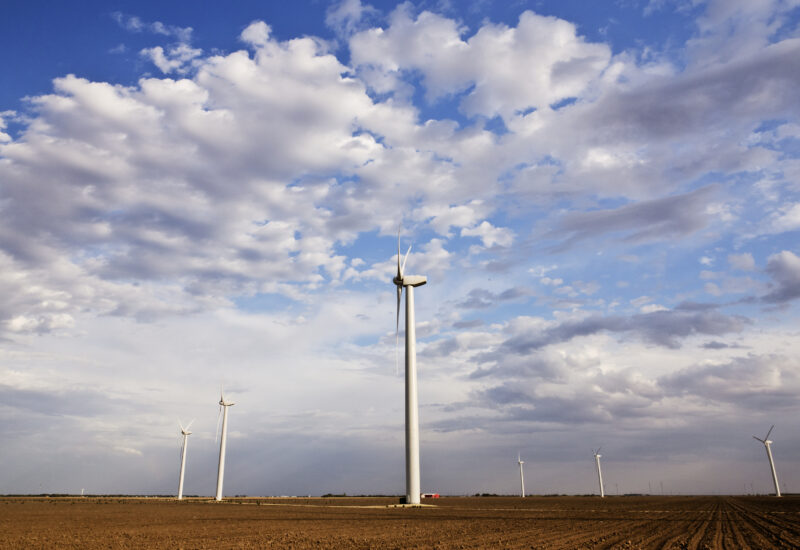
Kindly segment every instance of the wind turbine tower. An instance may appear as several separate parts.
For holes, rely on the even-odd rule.
[[[781,494],[778,481],[770,446],[771,446],[772,442],[769,438],[769,436],[774,427],[773,424],[764,439],[761,439],[755,436],[752,437],[764,444],[770,465],[771,471],[772,476],[775,489],[775,493],[777,497],[781,497]]]
[[[404,275],[405,264],[411,249],[410,246],[401,265],[400,258],[400,235],[398,231],[397,273],[393,281],[397,288],[396,342],[399,337],[399,319],[400,307],[403,289],[406,288],[405,329],[405,401],[406,455],[406,504],[420,504],[419,431],[415,338],[414,287],[425,285],[427,281],[426,276]]]
[[[521,494],[521,497],[525,497],[524,479],[523,472],[523,467],[524,461],[521,460],[521,456],[519,452],[518,455],[518,463],[520,471]]]
[[[181,429],[181,433],[183,436],[183,440],[181,452],[181,463],[179,479],[179,483],[177,499],[182,501],[183,495],[184,478],[186,461],[186,452],[188,440],[188,436],[192,434],[192,433],[189,429],[194,420],[193,420],[184,428],[179,419],[179,425]]]
[[[232,406],[236,403],[225,401],[223,394],[221,393],[219,404],[222,411],[223,411],[222,430],[220,442],[220,449],[217,484],[215,499],[217,502],[222,500],[223,483],[226,449],[227,429],[228,407]]]
[[[593,452],[596,464],[598,476],[600,491],[600,495],[602,499],[604,496],[604,488],[601,469],[600,463],[600,459],[602,455],[598,453],[600,453],[600,447],[598,450]]]

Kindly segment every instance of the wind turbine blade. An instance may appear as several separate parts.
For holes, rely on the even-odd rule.
[[[196,419],[192,419],[187,425],[185,428],[185,429],[187,432],[190,428],[192,424],[195,420]]]
[[[597,453],[595,454],[599,454],[601,449],[601,447],[598,447]]]
[[[771,432],[774,428],[774,425],[772,425],[770,429],[764,439],[766,441],[768,439]]]
[[[410,244],[409,247],[403,261],[402,266],[400,270],[400,274],[404,273],[406,262],[412,246]]]
[[[178,420],[179,426],[181,430],[181,431],[185,431],[185,429],[180,420],[179,418]]]
[[[398,228],[398,237],[397,258],[397,276],[398,278],[402,277],[401,265],[400,260],[400,228]]]
[[[764,443],[766,441],[764,440],[763,440],[755,436],[752,437],[760,442]]]

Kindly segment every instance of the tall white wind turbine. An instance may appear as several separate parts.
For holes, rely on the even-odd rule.
[[[604,496],[604,488],[601,469],[600,463],[600,459],[602,455],[598,453],[600,453],[600,448],[598,448],[597,451],[592,451],[595,459],[598,476],[600,491],[600,495],[602,499]]]
[[[521,456],[519,452],[518,455],[518,462],[520,473],[521,493],[521,497],[525,497],[524,479],[523,472],[523,467],[524,461],[521,460]]]
[[[227,429],[228,407],[235,405],[234,402],[225,401],[223,393],[221,392],[219,404],[221,409],[223,412],[222,429],[220,443],[220,449],[218,471],[217,485],[215,499],[217,502],[222,500],[223,483],[227,433]]]
[[[774,485],[775,489],[775,493],[777,497],[781,497],[781,494],[778,481],[770,446],[771,446],[772,442],[769,438],[769,436],[774,427],[773,424],[764,439],[761,439],[755,436],[752,437],[764,444],[769,461]]]
[[[188,436],[192,434],[192,433],[189,429],[194,420],[192,420],[185,428],[179,420],[179,424],[183,438],[181,453],[181,461],[177,499],[180,500],[183,498],[183,493],[184,479],[186,460],[186,452],[188,440]]]
[[[396,344],[399,337],[399,314],[403,289],[406,288],[405,329],[405,400],[406,454],[406,504],[420,504],[419,433],[417,383],[415,340],[414,287],[425,285],[427,281],[426,276],[404,275],[405,264],[410,252],[410,245],[401,265],[400,258],[400,235],[398,231],[397,274],[393,280],[397,290]]]

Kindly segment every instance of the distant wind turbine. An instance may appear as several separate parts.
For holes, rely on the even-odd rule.
[[[414,287],[425,285],[427,281],[425,276],[404,275],[405,264],[411,249],[410,245],[401,265],[400,258],[400,233],[398,230],[397,275],[392,279],[397,288],[396,345],[399,341],[399,314],[403,288],[406,288],[405,329],[405,408],[406,438],[406,504],[420,504],[419,431],[415,340]]]
[[[518,463],[520,471],[521,494],[521,497],[525,497],[524,479],[523,472],[523,467],[524,461],[521,460],[521,456],[519,452],[518,455]]]
[[[192,434],[192,433],[189,429],[194,420],[188,423],[186,427],[183,426],[179,419],[179,424],[183,438],[181,453],[181,461],[178,492],[177,499],[182,501],[183,495],[184,478],[186,461],[186,452],[188,440],[188,436]]]
[[[235,405],[235,403],[225,401],[223,394],[221,390],[221,394],[219,404],[223,419],[222,422],[222,429],[220,441],[220,448],[217,485],[215,499],[217,502],[222,500],[223,483],[227,433],[227,429],[228,407]]]
[[[601,469],[600,462],[601,454],[599,454],[601,448],[598,448],[597,451],[592,451],[595,459],[598,476],[600,490],[600,494],[601,498],[604,497],[604,489]]]
[[[774,427],[773,424],[764,439],[761,439],[755,436],[752,437],[764,444],[769,461],[774,485],[775,489],[775,493],[777,497],[781,497],[780,489],[772,455],[771,451],[771,447],[772,442],[769,438],[769,436]]]

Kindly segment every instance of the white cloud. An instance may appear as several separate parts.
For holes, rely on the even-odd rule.
[[[641,296],[637,298],[629,301],[635,307],[640,308],[645,305],[653,301],[653,298],[649,296]]]
[[[10,110],[0,112],[0,143],[7,142],[11,141],[11,136],[3,131],[7,128],[7,123],[6,119],[15,117],[16,113],[17,112]]]
[[[559,286],[563,283],[563,279],[559,278],[542,277],[540,280],[541,283],[548,286]]]
[[[387,29],[373,29],[356,34],[349,40],[354,66],[369,69],[363,73],[368,82],[380,91],[386,91],[386,77],[417,68],[423,74],[427,94],[430,100],[474,87],[460,104],[467,115],[500,116],[508,120],[529,108],[546,108],[559,100],[581,94],[593,79],[599,76],[609,61],[610,51],[606,45],[588,43],[577,36],[575,26],[563,20],[523,12],[515,29],[501,25],[486,24],[465,42],[462,38],[464,31],[453,20],[425,11],[414,18],[407,3],[394,11]],[[521,76],[518,67],[526,67]]]
[[[668,308],[658,304],[646,304],[648,305],[643,305],[640,309],[641,312],[645,314],[662,311],[668,311]]]
[[[474,227],[470,228],[462,228],[461,233],[462,237],[479,237],[485,247],[491,247],[497,245],[503,247],[507,247],[512,244],[514,237],[514,232],[507,228],[495,227],[487,221],[484,221]]]
[[[124,29],[134,33],[147,32],[175,38],[179,41],[184,42],[190,41],[193,30],[191,27],[182,27],[171,25],[166,25],[159,21],[151,22],[147,22],[136,16],[129,15],[114,11],[111,15],[116,22]]]
[[[149,58],[163,73],[167,74],[172,72],[185,73],[188,69],[186,64],[198,57],[202,54],[202,50],[190,47],[186,44],[180,44],[170,48],[167,52],[160,46],[141,50],[140,54],[145,57]]]
[[[270,38],[271,28],[264,21],[255,21],[245,28],[240,35],[240,40],[257,47],[263,47],[267,45]]]
[[[326,13],[325,22],[327,25],[341,35],[347,36],[351,35],[357,29],[364,18],[371,15],[377,14],[378,10],[368,4],[362,4],[360,0],[341,0],[330,5]]]
[[[800,229],[800,203],[782,205],[771,217],[767,231],[771,233],[781,233]]]
[[[421,210],[423,215],[434,217],[430,222],[431,227],[437,231],[440,235],[448,235],[451,227],[462,228],[467,228],[476,224],[483,217],[488,213],[489,209],[488,205],[482,200],[477,199],[463,205],[449,206],[442,208],[437,208],[434,206],[423,206]]]

